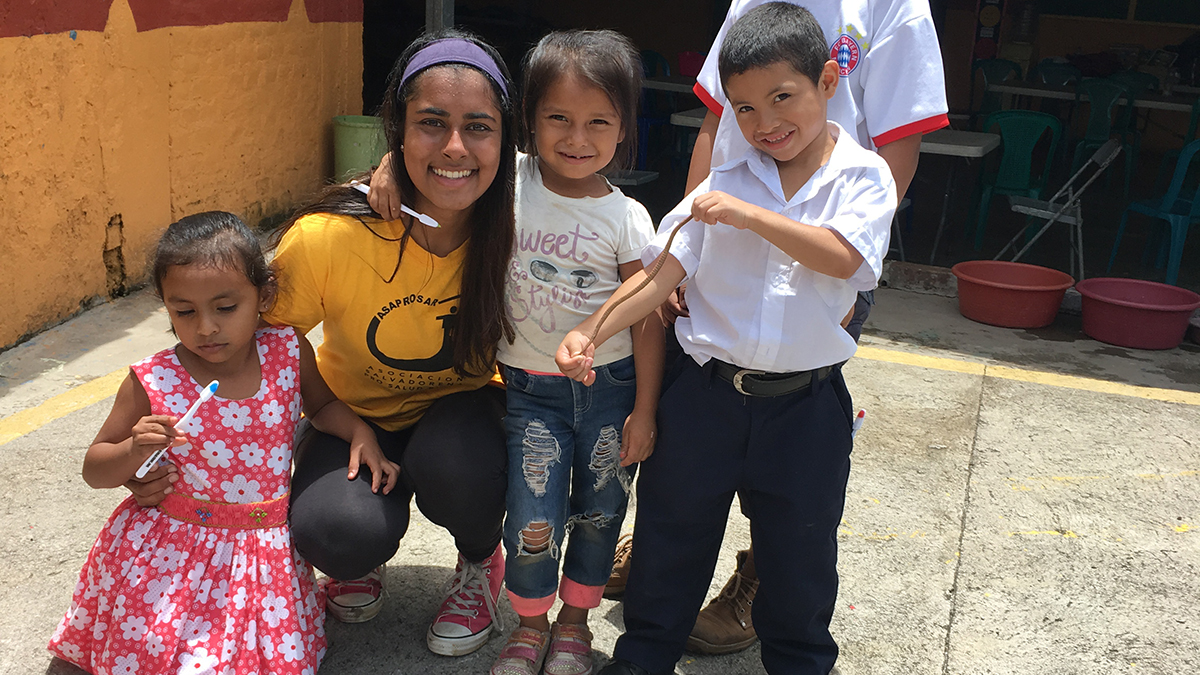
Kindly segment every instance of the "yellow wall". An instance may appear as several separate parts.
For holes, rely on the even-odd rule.
[[[290,209],[312,194],[332,172],[331,117],[361,112],[361,23],[310,23],[302,0],[294,0],[287,21],[176,27],[138,32],[127,0],[114,0],[104,32],[62,33],[0,39],[0,326],[0,349],[68,316],[121,282],[119,267],[123,260],[127,285],[144,280],[147,258],[163,228],[182,216],[211,208],[232,211],[252,225]],[[117,274],[106,274],[106,256]]]

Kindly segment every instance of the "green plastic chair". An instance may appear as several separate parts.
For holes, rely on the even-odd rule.
[[[1064,87],[1069,84],[1083,79],[1082,72],[1075,66],[1065,63],[1061,63],[1051,60],[1044,60],[1035,65],[1030,77],[1034,81],[1053,86]]]
[[[972,124],[980,115],[987,115],[1000,110],[1002,105],[1001,94],[987,91],[987,87],[991,84],[997,84],[1012,79],[1021,80],[1023,76],[1020,65],[1012,61],[1001,59],[978,59],[973,62],[971,71],[970,88],[973,98],[977,73],[981,73],[984,90],[979,109],[970,112]]]
[[[1181,148],[1172,148],[1165,152],[1153,184],[1156,190],[1163,182],[1169,169],[1176,161],[1180,155]],[[1184,145],[1197,139],[1197,129],[1200,122],[1200,97],[1193,104],[1189,124],[1183,139]]]
[[[1068,63],[1059,62],[1052,59],[1044,59],[1031,68],[1030,78],[1033,82],[1055,87],[1064,88],[1083,79],[1082,72],[1076,67]],[[1073,101],[1065,101],[1047,97],[1042,99],[1039,108],[1041,112],[1052,114],[1064,121],[1064,128],[1070,129],[1077,103]]]
[[[1094,78],[1082,80],[1076,87],[1076,106],[1085,94],[1089,100],[1089,115],[1085,136],[1076,144],[1071,170],[1074,174],[1090,156],[1114,135],[1119,135],[1125,156],[1124,198],[1128,199],[1133,169],[1136,165],[1136,157],[1140,143],[1140,135],[1130,127],[1135,91],[1119,80]],[[1124,106],[1119,106],[1123,96],[1127,102]]]
[[[1138,96],[1151,92],[1158,91],[1160,87],[1160,81],[1157,76],[1139,71],[1129,70],[1112,74],[1108,79],[1125,84]],[[1134,108],[1131,98],[1129,109],[1128,128],[1125,132],[1140,135],[1138,113]],[[1149,110],[1145,110],[1143,115],[1142,130],[1146,129],[1148,122]]]
[[[1181,150],[1170,186],[1162,199],[1143,200],[1132,202],[1124,211],[1115,239],[1108,267],[1110,273],[1131,211],[1147,215],[1155,219],[1166,221],[1169,230],[1166,242],[1154,236],[1147,245],[1146,253],[1150,254],[1157,243],[1157,266],[1161,268],[1166,261],[1166,284],[1176,284],[1187,233],[1191,223],[1200,219],[1200,189],[1195,190],[1190,200],[1180,196],[1183,191],[1183,183],[1191,165],[1200,150],[1200,140],[1190,142]]]
[[[1001,160],[996,172],[984,176],[980,186],[978,219],[975,230],[975,250],[981,250],[992,196],[996,194],[1005,195],[1018,195],[1036,199],[1040,197],[1048,179],[1062,131],[1061,122],[1055,116],[1044,113],[1028,111],[1001,111],[989,115],[982,128],[985,133],[998,126],[1001,139]],[[1033,165],[1034,151],[1041,140],[1048,132],[1050,137],[1046,160],[1038,175],[1034,176]]]
[[[1138,71],[1128,70],[1113,74],[1108,79],[1114,80],[1126,84],[1136,92],[1141,93],[1148,91],[1158,90],[1160,83],[1158,76]]]

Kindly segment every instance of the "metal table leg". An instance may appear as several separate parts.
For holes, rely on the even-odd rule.
[[[941,215],[932,248],[929,264],[933,266],[936,256],[936,252],[946,224],[948,209],[951,198],[954,180],[958,163],[956,158],[952,158],[948,174]]]

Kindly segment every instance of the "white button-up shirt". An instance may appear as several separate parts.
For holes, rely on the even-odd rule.
[[[885,162],[878,155],[862,148],[837,123],[828,123],[837,141],[830,158],[789,200],[785,198],[776,163],[766,154],[753,149],[717,169],[662,220],[657,237],[643,250],[642,261],[648,268],[664,247],[673,228],[689,218],[694,196],[718,190],[801,223],[835,230],[861,254],[865,261],[848,281],[809,270],[757,234],[720,223],[710,226],[694,220],[683,224],[669,251],[686,270],[688,317],[677,319],[675,326],[682,348],[702,366],[712,357],[746,368],[775,372],[809,370],[842,362],[853,356],[857,344],[839,324],[854,304],[856,292],[875,288],[888,247],[891,220],[897,203],[895,183]]]

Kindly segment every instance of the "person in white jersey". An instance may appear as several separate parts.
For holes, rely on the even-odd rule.
[[[827,108],[828,119],[839,124],[864,148],[875,150],[887,163],[895,180],[898,200],[904,195],[917,169],[922,134],[948,126],[944,74],[938,40],[927,0],[789,0],[810,10],[824,31],[831,59],[837,61],[841,81]],[[734,0],[698,76],[694,91],[708,109],[693,150],[686,187],[689,194],[711,171],[744,154],[750,146],[739,129],[720,83],[717,61],[720,48],[731,26],[749,11],[768,0]],[[757,641],[750,610],[758,585],[752,550],[738,553],[737,568],[720,595],[702,611],[687,644],[690,651],[712,654],[731,653],[745,649]],[[846,330],[857,340],[874,299],[872,292],[860,292]],[[672,318],[687,314],[685,293],[664,305],[664,314]],[[627,577],[628,554],[617,560],[613,580]],[[669,331],[667,364],[671,362],[674,333]]]

